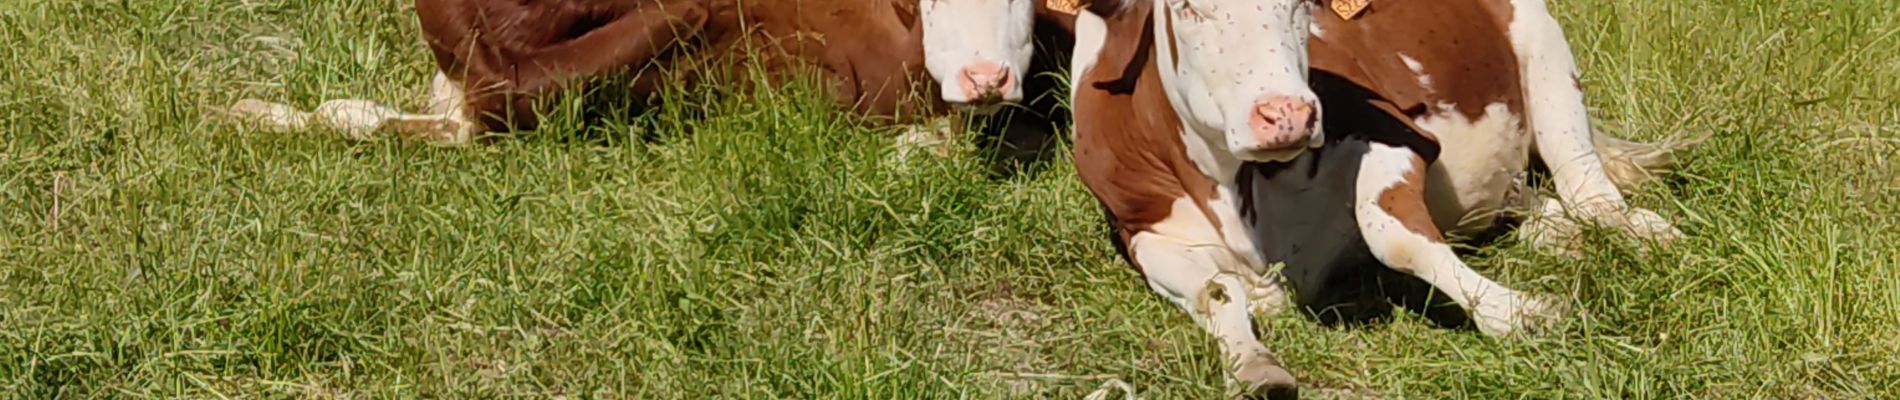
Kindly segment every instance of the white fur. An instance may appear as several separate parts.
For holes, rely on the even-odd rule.
[[[1551,170],[1557,193],[1564,206],[1563,216],[1546,213],[1533,218],[1572,217],[1581,218],[1657,240],[1669,240],[1682,235],[1668,221],[1648,210],[1631,207],[1605,170],[1603,161],[1594,143],[1582,91],[1576,86],[1577,70],[1572,52],[1558,23],[1550,14],[1543,0],[1512,0],[1513,19],[1509,26],[1509,36],[1519,59],[1528,119],[1535,136],[1535,145],[1538,155]],[[1568,241],[1568,235],[1548,233],[1545,225],[1529,224],[1520,232],[1530,237],[1545,238],[1539,245],[1549,247],[1555,241]]]
[[[1395,270],[1419,277],[1445,293],[1469,313],[1480,330],[1489,335],[1505,336],[1530,328],[1555,312],[1548,305],[1527,295],[1505,287],[1479,274],[1463,263],[1449,246],[1408,229],[1397,217],[1388,213],[1378,202],[1384,191],[1402,182],[1406,174],[1412,172],[1414,154],[1406,150],[1381,144],[1373,144],[1362,161],[1356,185],[1355,212],[1361,233],[1375,257]]]
[[[1075,22],[1075,40],[1072,50],[1069,81],[1070,85],[1070,99],[1073,100],[1081,87],[1080,83],[1098,60],[1106,40],[1107,30],[1105,21],[1099,16],[1085,9],[1078,11]],[[1070,131],[1072,142],[1075,138],[1076,131],[1072,124]]]
[[[1398,55],[1403,63],[1415,74],[1422,87],[1429,92],[1435,90],[1431,76],[1425,73],[1423,64],[1417,60],[1403,53],[1399,53]]]
[[[1221,218],[1204,214],[1191,198],[1182,197],[1172,204],[1170,216],[1154,224],[1150,230],[1136,234],[1129,242],[1130,252],[1148,280],[1151,289],[1189,313],[1208,332],[1216,338],[1222,352],[1230,363],[1227,369],[1243,380],[1259,381],[1278,379],[1292,380],[1282,368],[1272,365],[1270,353],[1253,332],[1254,297],[1266,283],[1230,245],[1231,241],[1208,218]],[[1236,225],[1239,221],[1226,221],[1222,227]],[[1275,285],[1270,292],[1284,297]]]
[[[1248,161],[1282,161],[1297,156],[1297,152],[1258,159],[1261,155],[1235,151],[1255,139],[1247,122],[1256,101],[1271,96],[1282,96],[1302,99],[1314,105],[1314,118],[1320,118],[1317,97],[1307,84],[1308,60],[1306,49],[1312,23],[1312,3],[1294,0],[1214,0],[1191,2],[1184,0],[1166,0],[1153,9],[1155,57],[1170,102],[1186,127],[1198,135],[1208,151]],[[1316,132],[1308,142],[1318,144],[1324,136]],[[1167,55],[1179,53],[1179,65]]]
[[[1504,207],[1517,174],[1528,166],[1530,138],[1522,129],[1522,120],[1503,103],[1493,103],[1485,107],[1485,113],[1475,122],[1449,104],[1440,104],[1429,113],[1415,120],[1416,124],[1436,135],[1444,151],[1430,169],[1428,176],[1430,187],[1427,194],[1434,214],[1434,222],[1443,229],[1456,234],[1474,233],[1490,227],[1496,212]]]
[[[1070,90],[1071,98],[1078,92],[1082,79],[1098,60],[1106,40],[1107,30],[1105,21],[1100,17],[1086,10],[1080,10],[1077,14],[1074,27],[1075,33],[1075,40],[1072,53],[1070,76],[1071,86]]]
[[[939,84],[941,98],[947,102],[961,104],[973,101],[959,86],[959,75],[964,67],[980,62],[989,62],[1003,65],[1018,81],[1002,97],[1007,101],[1019,101],[1022,97],[1022,84],[1034,50],[1032,34],[1035,6],[1031,0],[920,0],[920,17],[924,25],[923,36],[927,70]]]
[[[1577,72],[1572,55],[1561,28],[1548,13],[1543,0],[1513,0],[1514,13],[1509,35],[1520,62],[1521,74],[1531,126],[1536,135],[1539,152],[1553,171],[1560,196],[1573,202],[1607,201],[1622,203],[1623,197],[1604,173],[1599,159],[1590,140],[1590,129],[1582,92],[1574,86]]]

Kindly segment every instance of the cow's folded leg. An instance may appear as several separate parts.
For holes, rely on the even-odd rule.
[[[703,29],[708,14],[698,0],[668,0],[641,7],[572,40],[537,50],[514,61],[518,68],[514,90],[520,93],[537,93],[576,79],[584,79],[641,65],[681,40],[696,35]]]
[[[400,136],[424,140],[430,144],[450,146],[457,146],[469,143],[483,128],[468,112],[468,98],[462,84],[453,80],[439,70],[432,80],[430,101],[428,107],[430,114],[416,115],[404,114],[393,118],[386,123],[384,129]]]
[[[368,100],[354,99],[343,99],[326,101],[310,112],[302,112],[291,106],[252,99],[244,99],[229,108],[228,112],[239,119],[254,123],[274,131],[294,131],[317,127],[338,130],[357,140],[366,140],[389,120],[403,114],[397,111]]]
[[[311,114],[284,104],[255,99],[243,99],[224,110],[228,115],[240,121],[252,124],[264,129],[276,132],[292,131],[306,129],[311,119]]]
[[[1298,383],[1255,335],[1249,302],[1249,289],[1241,275],[1235,273],[1245,268],[1227,247],[1216,244],[1187,242],[1149,232],[1141,232],[1130,238],[1129,254],[1148,279],[1151,288],[1185,310],[1208,332],[1216,338],[1236,388],[1249,397],[1296,398]]]
[[[1562,200],[1567,215],[1596,222],[1606,227],[1624,230],[1639,236],[1666,242],[1682,235],[1671,224],[1652,211],[1629,206],[1624,196],[1606,171],[1604,161],[1594,141],[1582,90],[1579,86],[1574,58],[1561,27],[1549,13],[1543,0],[1513,0],[1514,16],[1511,27],[1511,39],[1519,58],[1529,120],[1533,129],[1536,152],[1552,172],[1557,194]]]
[[[1420,278],[1446,294],[1469,313],[1479,329],[1491,336],[1506,336],[1548,324],[1559,313],[1550,303],[1505,287],[1479,274],[1460,260],[1452,248],[1444,242],[1441,232],[1434,224],[1423,199],[1425,161],[1410,150],[1374,143],[1363,160],[1355,188],[1355,212],[1361,232],[1374,256],[1388,267]]]

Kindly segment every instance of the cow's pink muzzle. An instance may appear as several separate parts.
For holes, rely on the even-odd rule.
[[[1244,143],[1240,150],[1248,152],[1274,152],[1300,149],[1306,147],[1315,131],[1315,105],[1306,99],[1284,96],[1270,96],[1255,102],[1253,109],[1248,118],[1248,125],[1251,132],[1251,143]]]
[[[973,102],[987,102],[999,100],[1007,93],[1013,90],[1016,80],[1012,73],[1004,66],[994,63],[980,61],[965,67],[958,74],[959,85],[967,99]]]

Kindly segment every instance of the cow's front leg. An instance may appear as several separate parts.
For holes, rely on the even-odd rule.
[[[1418,277],[1445,293],[1468,313],[1481,331],[1491,336],[1506,336],[1548,323],[1558,312],[1549,303],[1503,286],[1479,274],[1460,260],[1451,247],[1444,242],[1441,232],[1434,224],[1424,202],[1425,174],[1427,165],[1423,159],[1409,150],[1375,143],[1371,145],[1362,162],[1355,188],[1354,212],[1360,231],[1374,256],[1384,264],[1398,271]]]
[[[275,132],[299,131],[314,128],[330,129],[341,132],[355,140],[371,140],[377,132],[387,129],[418,135],[439,136],[455,131],[460,125],[454,117],[443,115],[423,115],[409,114],[381,105],[369,100],[353,99],[342,99],[326,101],[310,112],[304,112],[288,105],[254,99],[243,99],[228,108],[227,112],[235,118]]]
[[[1245,266],[1224,246],[1214,243],[1196,242],[1149,232],[1139,232],[1129,240],[1129,254],[1147,278],[1151,288],[1188,312],[1198,324],[1215,337],[1236,388],[1249,397],[1297,398],[1297,381],[1255,336],[1249,304],[1249,289],[1244,278]]]
[[[1548,12],[1543,0],[1513,0],[1514,17],[1510,27],[1511,40],[1520,62],[1522,82],[1537,154],[1551,170],[1562,207],[1559,213],[1541,212],[1520,231],[1541,247],[1555,246],[1573,239],[1575,229],[1566,229],[1572,223],[1552,218],[1576,218],[1660,241],[1669,241],[1682,235],[1672,224],[1652,211],[1630,206],[1606,170],[1606,161],[1615,161],[1625,169],[1642,167],[1639,159],[1605,160],[1595,142],[1622,143],[1605,138],[1597,139],[1590,125],[1573,55],[1561,27]],[[1622,157],[1632,157],[1645,152],[1621,148],[1615,155]]]

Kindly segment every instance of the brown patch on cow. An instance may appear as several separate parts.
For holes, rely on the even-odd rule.
[[[1148,12],[1151,1],[1137,0],[1087,0],[1083,7],[1092,13],[1104,17],[1115,16],[1136,9],[1143,13]]]
[[[480,119],[487,130],[532,129],[536,124],[532,107],[540,98],[591,78],[643,64],[673,44],[700,31],[707,18],[706,9],[689,0],[669,0],[644,4],[595,0],[529,4],[495,1],[417,0],[416,8],[425,38],[436,59],[437,68],[463,87],[472,116]]]
[[[1206,202],[1215,196],[1215,182],[1201,172],[1188,158],[1180,134],[1183,129],[1165,94],[1155,62],[1152,37],[1155,27],[1145,2],[1104,17],[1109,29],[1096,63],[1075,82],[1075,139],[1073,153],[1078,175],[1105,208],[1122,244],[1171,215],[1173,202],[1185,196],[1195,201],[1205,212]],[[1122,249],[1130,262],[1135,262],[1130,250]]]
[[[483,130],[534,129],[535,106],[547,96],[568,91],[595,78],[657,65],[673,74],[639,74],[627,92],[634,99],[651,97],[668,81],[691,83],[715,69],[761,68],[768,71],[766,79],[774,84],[815,69],[830,85],[840,103],[867,115],[920,115],[941,109],[923,66],[922,34],[914,0],[842,0],[821,2],[709,0],[584,0],[527,2],[503,0],[417,0],[416,8],[426,40],[435,57],[438,68],[464,89],[470,114],[483,122]]]
[[[1371,89],[1399,109],[1417,118],[1438,105],[1452,105],[1470,120],[1482,119],[1487,105],[1503,102],[1515,114],[1522,115],[1523,101],[1517,60],[1507,32],[1511,9],[1507,0],[1486,0],[1478,2],[1440,2],[1406,1],[1381,2],[1349,22],[1331,13],[1315,13],[1315,22],[1325,34],[1308,42],[1312,69],[1338,75],[1358,85]],[[1400,53],[1417,60],[1423,68],[1416,73],[1401,60]],[[1427,88],[1417,79],[1420,73],[1431,77],[1435,88]]]
[[[1442,234],[1433,222],[1432,217],[1424,199],[1424,191],[1426,183],[1424,175],[1428,167],[1424,159],[1415,156],[1410,159],[1412,166],[1404,175],[1402,179],[1380,193],[1376,201],[1382,210],[1397,219],[1410,231],[1418,234],[1433,242],[1443,243]]]

